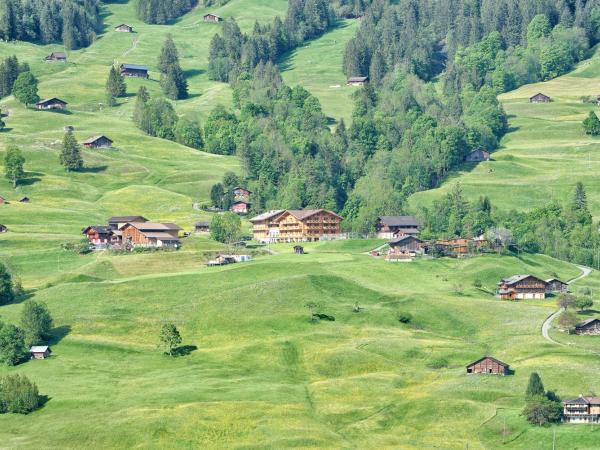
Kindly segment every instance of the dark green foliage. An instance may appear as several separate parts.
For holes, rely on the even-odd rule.
[[[541,378],[537,372],[531,372],[528,384],[526,391],[526,397],[530,397],[541,396],[545,395],[545,390]]]
[[[40,99],[38,92],[38,81],[34,75],[29,71],[19,74],[13,85],[13,88],[12,92],[15,98],[26,106],[37,103]]]
[[[188,12],[197,4],[197,0],[137,0],[137,17],[144,22],[151,24],[164,24]]]
[[[230,155],[235,153],[236,149],[235,137],[237,129],[238,120],[234,114],[228,111],[221,105],[217,105],[211,112],[204,126],[204,132],[206,143],[206,150],[211,153]]]
[[[6,413],[27,414],[34,411],[40,407],[42,403],[36,384],[29,380],[25,375],[14,374],[10,374],[0,377],[0,413]]]
[[[15,293],[14,295],[12,275],[6,266],[0,262],[0,305],[9,304],[14,300]]]
[[[32,300],[27,300],[23,305],[21,316],[20,326],[24,334],[25,344],[28,346],[43,344],[50,336],[50,331],[53,324],[53,320],[45,303]]]
[[[562,415],[562,407],[561,403],[542,396],[532,398],[528,401],[522,413],[531,424],[539,426],[543,426],[560,422]]]
[[[12,94],[14,84],[20,73],[27,72],[29,71],[29,66],[25,63],[19,64],[17,57],[13,55],[6,58],[0,64],[0,98],[2,98]]]
[[[166,353],[173,357],[173,351],[182,341],[181,336],[175,324],[167,323],[162,326],[159,337],[162,346],[166,349]]]
[[[4,324],[0,321],[0,363],[1,363],[11,366],[17,365],[26,358],[28,351],[27,347],[25,345],[23,331],[11,324]]]
[[[241,220],[239,216],[231,212],[227,212],[223,214],[216,214],[211,221],[210,230],[211,237],[215,240],[222,243],[230,244],[239,238],[241,231]]]
[[[150,100],[146,103],[140,122],[140,128],[149,135],[166,139],[174,140],[175,136],[175,128],[178,119],[172,104],[166,99],[159,98]]]
[[[111,67],[106,85],[106,91],[107,99],[109,106],[114,106],[116,103],[116,98],[125,96],[126,92],[126,84],[124,78],[116,67],[112,66]]]
[[[600,135],[600,121],[597,116],[595,112],[590,111],[589,115],[583,122],[583,128],[586,134],[593,136],[597,136]]]
[[[14,188],[16,188],[19,180],[23,178],[25,174],[23,166],[25,162],[25,159],[18,147],[13,143],[9,143],[6,152],[4,159],[4,166],[5,176],[12,184]]]
[[[579,297],[574,305],[581,311],[590,309],[594,304],[593,300],[589,297]]]
[[[224,200],[225,192],[222,183],[218,183],[212,186],[210,195],[212,204],[215,208],[222,209]]]
[[[410,313],[404,312],[405,313],[400,313],[398,317],[399,322],[406,324],[410,323],[412,320],[412,316]]]
[[[180,66],[177,49],[170,34],[165,41],[159,59],[158,66],[161,73],[161,87],[166,97],[170,99],[175,100],[186,98],[188,94],[188,85],[183,71]]]
[[[83,161],[80,147],[72,131],[67,131],[64,137],[59,162],[64,167],[67,172],[79,170],[83,167]]]
[[[575,331],[577,325],[580,321],[576,315],[576,314],[571,311],[566,310],[559,316],[558,322],[559,326],[569,334],[573,334]]]
[[[102,25],[100,0],[3,0],[0,4],[0,38],[7,41],[14,40],[19,40],[40,42],[45,44],[62,41],[67,49],[75,49],[87,46],[96,38],[96,33]]]
[[[179,60],[178,51],[174,42],[171,35],[168,35],[164,43],[159,56],[158,68],[161,73],[165,73],[171,65],[179,64]]]
[[[141,128],[142,123],[144,119],[145,110],[147,102],[150,100],[150,96],[145,86],[141,86],[138,90],[136,96],[136,101],[133,116],[133,120],[136,125]]]
[[[175,128],[175,138],[178,143],[193,148],[202,149],[203,145],[202,131],[200,126],[197,122],[184,118],[180,118]]]

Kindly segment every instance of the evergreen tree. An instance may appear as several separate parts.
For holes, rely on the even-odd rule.
[[[10,366],[13,366],[18,364],[25,359],[27,352],[27,348],[25,344],[22,331],[14,325],[8,324],[2,324],[0,321],[0,362]]]
[[[83,159],[82,159],[80,147],[72,131],[68,130],[65,134],[63,141],[60,157],[60,164],[65,168],[67,172],[79,170],[83,167]]]
[[[220,182],[212,186],[210,195],[212,204],[215,208],[222,209],[223,207],[223,201],[225,193],[223,185]]]
[[[25,159],[19,149],[14,143],[10,143],[7,149],[4,160],[4,164],[5,176],[12,184],[16,189],[18,181],[24,177],[24,171],[23,167]]]
[[[582,182],[577,182],[576,185],[573,203],[574,208],[579,209],[587,209],[587,196]]]
[[[177,49],[171,35],[169,34],[166,39],[161,50],[158,63],[158,68],[161,73],[167,73],[168,68],[174,65],[179,65],[179,58]]]
[[[383,58],[383,55],[381,51],[376,51],[371,61],[369,72],[369,78],[370,82],[377,84],[381,82],[386,72],[385,62]]]
[[[123,97],[126,93],[126,86],[124,78],[114,66],[111,66],[108,77],[106,85],[106,89],[107,101],[110,107],[116,105],[116,98]]]
[[[178,143],[196,149],[201,149],[203,145],[202,131],[198,123],[184,118],[180,118],[175,128],[175,138]]]
[[[161,75],[161,80],[160,82],[163,92],[167,98],[174,100],[186,98],[188,94],[188,87],[185,75],[179,64],[178,52],[172,37],[169,35],[166,40],[161,51],[158,64]]]
[[[45,303],[32,300],[28,300],[24,303],[21,315],[21,319],[20,326],[24,334],[25,344],[28,346],[43,344],[50,336],[50,331],[53,324],[53,320]]]
[[[593,111],[590,111],[589,115],[583,122],[583,128],[586,134],[593,136],[597,136],[600,135],[600,121],[597,116]]]
[[[15,98],[26,106],[39,102],[40,98],[38,94],[38,81],[31,72],[24,72],[19,75],[14,83],[12,92]]]
[[[12,276],[6,265],[0,262],[0,305],[9,304],[14,300],[15,293],[14,293]]]
[[[537,372],[533,372],[530,376],[528,384],[526,391],[526,397],[530,398],[538,396],[545,396],[545,390],[541,378]]]
[[[6,58],[0,65],[0,99],[7,96],[12,94],[13,86],[19,74],[24,71],[25,67],[19,65],[17,57],[13,55]]]
[[[150,96],[145,86],[141,86],[138,90],[136,95],[136,99],[133,116],[133,120],[136,125],[141,128],[142,123],[147,102],[150,100]]]

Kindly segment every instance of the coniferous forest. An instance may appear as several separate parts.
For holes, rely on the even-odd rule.
[[[198,3],[197,0],[138,0],[137,7],[137,15],[139,19],[147,23],[154,24],[164,24],[188,12]]]

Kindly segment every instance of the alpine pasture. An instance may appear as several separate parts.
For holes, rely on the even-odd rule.
[[[132,123],[133,96],[121,100],[115,109],[102,105],[108,68],[115,61],[149,65],[151,80],[127,80],[130,95],[143,83],[158,96],[157,54],[168,32],[174,36],[190,86],[190,98],[176,103],[178,113],[203,119],[216,103],[231,104],[230,87],[206,78],[208,42],[220,25],[202,23],[206,9],[196,9],[169,26],[148,26],[134,19],[134,2],[107,4],[106,30],[90,48],[69,53],[68,63],[42,63],[42,57],[60,47],[1,43],[0,57],[15,53],[39,75],[41,97],[59,97],[69,102],[69,113],[33,111],[8,98],[0,102],[9,131],[0,134],[1,147],[12,137],[25,153],[27,178],[14,192],[7,180],[0,180],[0,192],[10,203],[0,207],[0,221],[11,231],[0,236],[0,257],[21,280],[29,296],[47,303],[55,319],[50,360],[28,362],[14,368],[0,367],[0,373],[25,373],[49,399],[43,408],[29,415],[0,415],[0,448],[258,448],[551,449],[554,430],[557,448],[597,449],[600,429],[589,426],[531,427],[520,414],[529,373],[539,371],[547,388],[565,398],[600,389],[600,361],[589,338],[556,336],[574,345],[557,346],[542,339],[540,325],[556,308],[554,301],[503,302],[491,295],[499,278],[518,273],[573,279],[581,273],[576,266],[540,255],[512,257],[490,255],[466,260],[422,260],[407,264],[389,264],[364,254],[383,242],[374,240],[306,244],[307,255],[293,255],[292,245],[275,245],[249,263],[210,269],[203,266],[204,253],[224,248],[207,237],[188,237],[179,252],[121,255],[100,253],[81,255],[61,250],[61,243],[79,241],[81,229],[115,214],[142,214],[152,219],[175,221],[189,231],[193,222],[210,216],[192,209],[193,201],[207,201],[211,185],[227,171],[239,171],[236,158],[211,155],[142,134]],[[508,204],[500,189],[510,183],[513,201],[522,201],[524,209],[553,195],[566,197],[576,175],[586,184],[592,212],[598,217],[598,186],[593,177],[593,140],[580,134],[579,123],[591,106],[578,103],[577,96],[591,93],[597,61],[595,57],[569,76],[536,86],[527,86],[502,97],[513,127],[495,159],[459,176],[468,195],[485,191],[499,207]],[[291,84],[307,82],[332,118],[351,117],[350,100],[339,65],[343,40],[351,38],[356,23],[347,22],[293,54],[282,65],[284,79]],[[105,134],[116,142],[112,150],[85,150],[86,171],[67,174],[58,164],[59,143],[66,125],[73,125],[79,142],[92,135]],[[256,18],[267,21],[286,10],[285,0],[234,0],[210,12],[236,19],[243,29],[250,29]],[[170,359],[157,348],[159,327],[167,320],[176,323],[190,354]],[[468,377],[464,366],[486,354],[508,362],[516,373],[507,377]],[[0,319],[17,323],[23,304],[0,306]],[[525,97],[540,90],[556,98],[550,105],[528,105]],[[315,303],[318,311],[336,317],[334,322],[311,323],[308,303]],[[595,271],[575,286],[600,286],[600,277]],[[136,34],[122,34],[111,31],[121,22],[134,26]],[[414,196],[423,202],[439,194],[439,190]],[[400,313],[412,315],[409,325],[397,321]],[[31,198],[29,205],[16,202],[24,194]],[[559,168],[557,162],[570,161],[570,170]]]

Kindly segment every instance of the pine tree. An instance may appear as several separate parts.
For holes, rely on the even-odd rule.
[[[178,64],[173,64],[167,68],[166,74],[161,75],[161,86],[166,97],[175,100],[186,98],[188,94],[188,87],[186,79],[185,81],[185,76],[181,68]]]
[[[138,90],[136,97],[136,101],[134,109],[133,118],[134,123],[139,127],[141,126],[143,120],[144,114],[145,108],[146,110],[146,105],[150,98],[150,96],[145,86],[141,86]]]
[[[0,262],[0,305],[11,303],[14,299],[14,293],[12,276],[9,270],[4,264]]]
[[[382,52],[377,50],[372,58],[369,71],[369,75],[370,81],[376,84],[382,81],[386,73],[386,67]]]
[[[173,40],[171,35],[168,35],[163,45],[159,58],[158,67],[161,73],[166,73],[170,66],[179,64],[179,60],[178,53],[176,46]]]
[[[577,209],[587,209],[587,198],[586,194],[585,189],[582,182],[577,182],[575,191],[574,200],[574,207]]]
[[[583,122],[583,126],[585,133],[592,136],[596,136],[600,135],[600,121],[597,116],[593,111],[590,111],[589,115]]]
[[[65,168],[67,172],[79,170],[83,167],[83,161],[79,145],[72,131],[67,131],[64,136],[60,158],[60,163]]]
[[[116,103],[116,98],[124,96],[126,93],[126,85],[123,77],[113,65],[109,71],[109,75],[106,84],[106,88],[107,102],[110,106],[114,106]]]
[[[12,92],[16,99],[22,103],[27,107],[28,105],[37,103],[40,99],[38,92],[38,81],[30,71],[19,74],[15,82],[14,83]]]
[[[50,336],[50,332],[53,324],[53,320],[49,311],[45,303],[32,300],[27,300],[23,306],[21,317],[20,326],[24,334],[25,344],[28,346],[43,344]]]
[[[5,176],[12,184],[16,189],[18,181],[24,177],[24,171],[23,167],[25,160],[18,147],[13,143],[9,143],[4,160]]]
[[[530,398],[538,396],[545,396],[545,390],[541,378],[537,372],[533,372],[530,376],[528,384],[526,391],[526,397]]]

